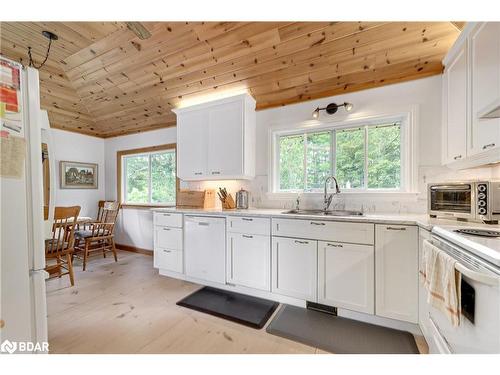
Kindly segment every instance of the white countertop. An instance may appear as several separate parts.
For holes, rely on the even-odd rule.
[[[243,216],[266,217],[273,217],[315,220],[336,221],[362,222],[409,225],[416,225],[422,228],[430,231],[433,226],[451,225],[460,226],[471,226],[471,223],[463,222],[457,222],[456,220],[436,219],[431,218],[427,215],[418,214],[388,213],[367,213],[362,216],[330,216],[285,214],[286,209],[251,208],[247,209],[237,210],[205,209],[181,208],[170,207],[172,208],[153,208],[152,210],[158,212],[168,212],[181,213],[191,215],[216,216]],[[485,224],[474,224],[472,225],[485,228],[492,227]]]

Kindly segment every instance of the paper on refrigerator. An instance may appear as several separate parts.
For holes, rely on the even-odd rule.
[[[24,137],[23,118],[23,100],[21,86],[21,78],[22,66],[19,64],[3,58],[0,58],[0,131],[5,132],[20,137]]]

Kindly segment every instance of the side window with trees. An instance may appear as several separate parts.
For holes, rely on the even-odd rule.
[[[322,189],[325,178],[331,175],[335,175],[343,189],[352,190],[401,190],[402,161],[401,142],[401,122],[391,122],[351,127],[334,128],[318,131],[305,132],[278,136],[277,143],[277,190],[282,192],[311,191]]]
[[[124,155],[122,156],[123,174],[123,203],[140,204],[175,204],[176,200],[176,159],[175,148],[170,150]]]

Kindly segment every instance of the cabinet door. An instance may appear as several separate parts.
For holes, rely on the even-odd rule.
[[[470,154],[476,154],[500,147],[500,119],[479,119],[478,112],[480,112],[494,101],[500,99],[500,22],[487,22],[481,24],[471,35],[470,39],[471,61],[472,99],[472,122],[470,150]]]
[[[375,276],[376,315],[414,323],[418,322],[418,250],[418,236],[417,227],[413,226],[391,225],[376,225],[375,248]]]
[[[419,279],[418,286],[418,313],[419,325],[422,332],[426,338],[429,339],[428,333],[429,331],[429,327],[427,297],[427,291],[420,279],[420,275],[418,275]],[[420,274],[421,261],[423,249],[423,244],[424,240],[431,240],[431,233],[425,229],[419,228],[419,241],[418,245],[419,247],[418,268]]]
[[[228,237],[227,272],[227,280],[231,283],[247,287],[252,288],[270,291],[270,265],[271,261],[270,240],[270,236],[231,233],[230,233],[229,232]]]
[[[243,169],[243,106],[241,102],[232,102],[212,107],[209,112],[208,139],[208,177],[229,176],[236,176],[244,174]]]
[[[345,243],[329,242],[318,242],[318,302],[324,304],[370,314],[374,314],[374,247],[367,245],[358,245]]]
[[[207,178],[207,149],[208,119],[205,111],[194,111],[184,113],[178,115],[177,120],[177,156],[178,174],[179,178],[186,180]]]
[[[317,293],[317,241],[288,238],[273,237],[272,258],[272,292],[304,300],[315,302]]]
[[[455,59],[450,62],[446,69],[443,82],[445,86],[444,92],[445,98],[445,124],[446,130],[444,135],[445,163],[451,162],[464,159],[466,156],[467,145],[466,141],[468,112],[468,104],[467,88],[468,84],[466,42],[458,53]]]

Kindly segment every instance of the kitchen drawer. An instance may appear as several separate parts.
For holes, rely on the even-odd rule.
[[[227,216],[227,231],[234,233],[246,233],[260,235],[270,235],[270,218],[264,218],[232,216]]]
[[[175,228],[167,227],[155,226],[155,247],[159,247],[164,248],[176,250],[183,250],[183,229],[179,228]]]
[[[374,244],[374,224],[364,223],[338,222],[306,219],[278,219],[272,218],[272,233],[274,236],[295,237],[319,240],[353,243],[372,245]]]
[[[154,224],[157,226],[168,226],[173,227],[182,228],[182,222],[183,224],[182,218],[182,214],[165,212],[155,212],[154,215]]]
[[[179,273],[183,273],[183,252],[179,250],[175,250],[160,248],[156,248],[154,252],[154,267],[157,268],[175,272]]]

